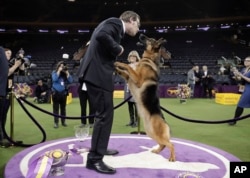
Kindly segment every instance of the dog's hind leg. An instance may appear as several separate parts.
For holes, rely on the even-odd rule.
[[[170,155],[169,160],[170,162],[174,162],[175,160],[175,151],[174,146],[171,142],[167,142],[166,147],[168,147],[170,151]]]

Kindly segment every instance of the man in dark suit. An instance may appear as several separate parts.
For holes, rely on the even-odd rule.
[[[3,129],[5,120],[5,103],[7,92],[7,84],[8,72],[9,68],[8,65],[8,61],[6,57],[4,49],[0,46],[0,146],[2,146],[4,145],[3,141],[4,137],[4,133],[2,129]]]
[[[11,144],[7,141],[6,143],[6,136],[3,129],[4,129],[6,123],[7,115],[10,105],[10,100],[9,96],[8,96],[11,91],[13,84],[14,72],[23,64],[21,60],[14,60],[14,62],[9,62],[9,60],[11,60],[12,51],[10,49],[6,48],[0,47],[0,146],[3,147],[9,147],[10,145]]]
[[[209,71],[208,70],[207,66],[204,66],[202,67],[201,78],[202,76],[201,80],[203,91],[203,97],[206,98],[207,96],[207,91],[210,99],[212,98],[212,90],[214,86],[215,82],[214,78],[212,77],[212,73]]]
[[[82,60],[81,61],[79,69],[77,73],[79,80],[83,80],[83,89],[88,92],[90,102],[93,103],[96,117],[93,129],[90,151],[88,155],[86,167],[94,170],[100,173],[113,174],[117,171],[103,162],[104,155],[113,155],[119,152],[115,150],[109,150],[107,149],[112,127],[114,111],[113,110],[113,92],[114,88],[113,73],[115,69],[114,64],[116,57],[121,55],[124,51],[124,49],[120,44],[121,41],[125,33],[130,36],[134,36],[138,33],[140,24],[140,16],[136,13],[132,11],[124,11],[119,18],[112,17],[105,20],[98,25],[94,31],[91,37],[89,46]]]

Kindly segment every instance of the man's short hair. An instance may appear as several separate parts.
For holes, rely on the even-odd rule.
[[[138,19],[140,22],[140,17],[136,12],[132,11],[126,11],[124,12],[120,15],[120,19],[124,21],[125,22],[129,22],[132,17],[133,22],[134,21],[136,21]]]

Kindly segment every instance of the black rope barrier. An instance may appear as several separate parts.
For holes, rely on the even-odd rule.
[[[42,127],[35,119],[23,104],[19,98],[16,98],[19,104],[25,112],[35,124],[39,129],[42,133],[42,140],[38,143],[41,143],[45,141],[46,139],[46,133],[44,129]],[[6,138],[12,145],[24,147],[29,147],[34,145],[36,144],[24,144],[23,142],[12,140],[14,139],[10,137],[7,133],[4,126],[3,125],[2,129],[6,137]]]
[[[30,102],[24,98],[22,97],[18,97],[27,104],[36,109],[47,114],[52,116],[64,118],[69,119],[76,119],[87,118],[94,117],[98,117],[100,116],[94,115],[85,116],[77,117],[67,116],[57,115],[53,113],[41,108]],[[129,97],[124,100],[124,101],[117,105],[113,108],[114,110],[120,107],[128,101],[132,96]]]
[[[93,115],[77,117],[67,116],[57,115],[41,108],[30,102],[23,97],[15,97],[21,107],[25,112],[31,119],[39,129],[42,133],[43,136],[41,141],[38,143],[41,143],[45,141],[46,141],[46,133],[44,129],[42,127],[31,114],[22,102],[22,101],[32,107],[36,109],[49,115],[57,117],[61,117],[69,119],[79,119],[83,118],[98,117],[97,115]],[[16,146],[27,147],[35,145],[35,144],[25,144],[21,142],[13,140],[14,139],[10,138],[6,131],[4,126],[2,126],[2,129],[5,135],[6,135],[6,139],[12,144]],[[114,110],[120,107],[128,101],[132,96],[129,97],[119,104],[115,106],[114,105]]]
[[[44,129],[42,127],[31,114],[22,102],[22,101],[32,107],[42,112],[55,117],[58,117],[70,119],[78,119],[94,117],[100,117],[96,115],[91,115],[78,117],[68,116],[57,115],[53,113],[39,107],[27,100],[23,97],[15,97],[22,108],[35,124],[39,129],[42,133],[43,137],[41,141],[39,143],[46,141],[46,133]],[[161,110],[162,110],[172,116],[183,121],[191,122],[195,123],[210,124],[220,124],[225,123],[242,120],[250,117],[250,114],[240,117],[231,119],[214,121],[202,120],[200,120],[185,118],[173,113],[165,108],[161,106],[160,105]],[[27,147],[35,145],[36,144],[25,144],[17,142],[11,139],[7,134],[5,128],[3,128],[4,133],[6,136],[8,141],[13,144],[18,146]],[[120,107],[130,100],[132,96],[130,96],[120,103],[113,108],[114,110]]]
[[[230,122],[242,120],[250,117],[250,114],[240,117],[231,119],[223,120],[216,121],[200,120],[191,119],[185,118],[175,114],[164,108],[160,106],[162,110],[169,114],[170,115],[174,117],[184,121],[196,123],[209,124],[221,124]]]
[[[52,116],[57,117],[65,118],[74,120],[75,119],[88,118],[92,117],[96,117],[96,115],[92,115],[79,117],[68,116],[58,115],[48,111],[37,106],[29,101],[22,97],[20,97],[21,100],[30,106],[42,112]]]
[[[115,105],[114,110],[118,108],[124,104],[132,98],[132,96],[130,96],[127,98],[122,102],[116,106]]]
[[[42,126],[38,123],[35,119],[27,109],[19,98],[16,98],[19,104],[26,113],[37,126],[42,133],[43,137],[41,141],[39,142],[41,143],[45,141],[46,141],[46,133]],[[36,144],[27,144],[21,143],[11,140],[10,139],[11,143],[13,143],[15,145],[20,146],[27,147],[35,145]]]

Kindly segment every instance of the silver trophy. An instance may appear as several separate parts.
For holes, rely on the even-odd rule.
[[[59,176],[64,174],[65,166],[66,162],[67,164],[68,156],[69,152],[65,152],[59,149],[55,150],[54,150],[47,153],[48,156],[53,159],[52,165],[50,171],[50,175],[53,176]]]

